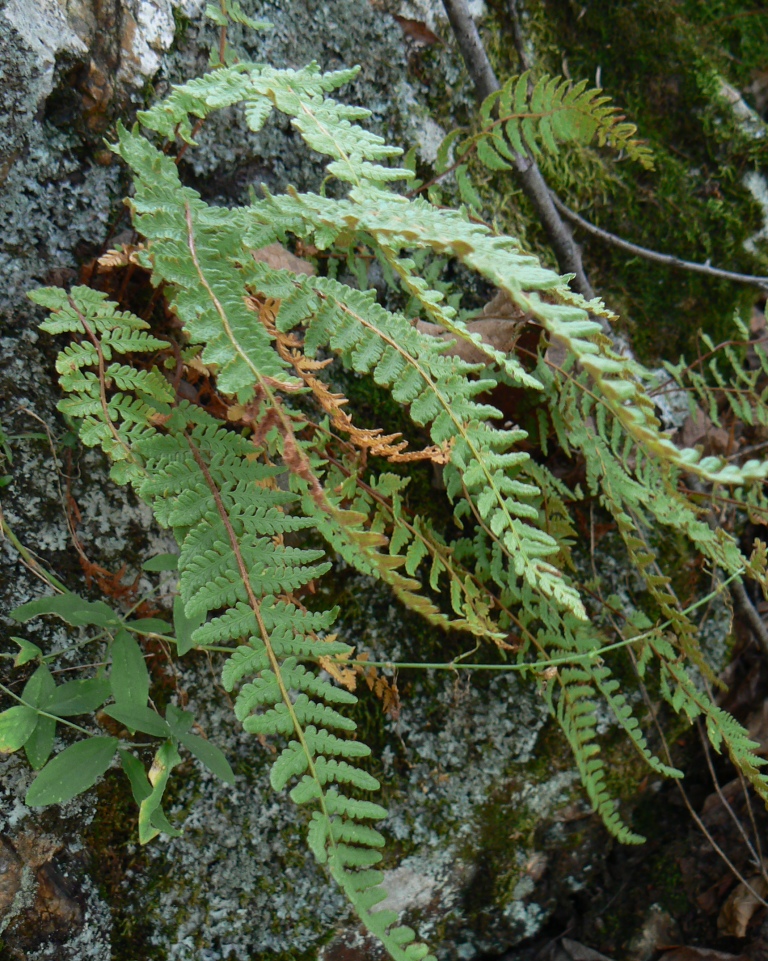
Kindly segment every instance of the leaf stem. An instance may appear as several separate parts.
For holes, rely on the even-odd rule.
[[[52,719],[90,737],[93,736],[93,732],[86,729],[62,717],[44,711],[27,702],[21,697],[17,695],[0,682],[0,690],[23,706],[35,711],[38,715]]]

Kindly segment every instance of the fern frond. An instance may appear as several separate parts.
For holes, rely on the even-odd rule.
[[[572,142],[587,145],[595,139],[601,147],[607,144],[650,170],[653,166],[651,150],[635,138],[636,125],[626,122],[618,107],[610,106],[610,98],[599,89],[589,89],[587,80],[575,84],[561,77],[544,75],[533,85],[529,70],[521,75],[509,78],[500,89],[485,99],[480,111],[481,133],[472,138],[460,151],[463,155],[471,144],[476,148],[479,161],[491,170],[512,169],[515,153],[525,156],[528,151],[540,155],[543,148],[556,155],[558,144]]]
[[[120,365],[104,366],[102,347],[94,334],[91,361],[97,369],[90,378],[80,374],[82,395],[96,405],[90,415],[96,424],[100,414],[108,431],[97,438],[114,457],[116,441],[136,466],[129,478],[162,525],[172,527],[180,544],[179,587],[188,619],[201,618],[224,607],[228,612],[196,630],[196,643],[225,638],[245,640],[224,667],[223,680],[228,690],[249,676],[236,699],[236,714],[248,731],[262,735],[283,735],[293,738],[276,762],[272,780],[279,790],[300,777],[291,793],[296,803],[313,805],[308,834],[309,846],[349,893],[362,919],[368,922],[396,960],[412,958],[399,929],[388,931],[395,919],[369,910],[386,895],[375,887],[376,877],[355,870],[378,862],[384,837],[362,821],[381,819],[383,808],[349,794],[351,790],[368,792],[379,788],[375,778],[351,762],[369,755],[366,747],[332,732],[354,733],[356,724],[334,707],[356,703],[356,696],[320,677],[316,666],[321,657],[349,652],[349,646],[319,639],[314,631],[330,627],[334,614],[301,612],[278,594],[301,587],[329,569],[321,551],[284,545],[284,535],[307,526],[309,520],[285,512],[296,496],[266,485],[281,469],[257,462],[255,445],[184,401],[172,408],[164,402],[169,384],[154,371],[125,371]],[[99,323],[106,339],[119,324],[112,305],[82,297],[75,290],[70,298],[49,297],[60,313],[78,315],[81,333],[93,332],[88,320]],[[109,381],[146,396],[164,409],[137,433],[133,406],[106,400]],[[131,412],[123,424],[120,415]]]
[[[502,414],[479,395],[510,381],[537,396],[542,447],[551,428],[565,453],[584,456],[586,491],[609,511],[656,614],[665,619],[639,637],[631,622],[615,631],[639,646],[642,669],[658,662],[663,696],[689,717],[704,716],[714,745],[726,748],[764,797],[768,783],[746,732],[697,689],[683,663],[711,673],[693,624],[650,542],[654,526],[684,534],[699,555],[730,576],[765,576],[765,548],[746,558],[730,532],[711,528],[680,482],[686,474],[730,489],[756,512],[768,509],[760,490],[768,465],[751,459],[738,466],[677,447],[661,428],[638,364],[616,354],[593,315],[607,314],[598,300],[588,304],[510,238],[500,237],[465,214],[400,196],[387,186],[411,173],[388,165],[400,152],[358,124],[369,112],[329,98],[355,71],[285,70],[232,61],[181,87],[139,118],[148,130],[192,143],[194,124],[224,106],[243,103],[249,125],[258,131],[274,109],[287,115],[307,145],[329,158],[328,173],[339,180],[340,199],[292,191],[231,210],[211,207],[180,182],[177,164],[138,133],[119,126],[115,150],[134,172],[133,216],[144,242],[129,255],[161,287],[187,338],[173,358],[144,322],[87,288],[41,290],[33,299],[53,311],[45,330],[76,335],[56,364],[66,397],[59,408],[83,419],[80,438],[110,455],[114,479],[131,484],[179,542],[179,588],[185,615],[198,623],[191,644],[203,647],[238,642],[223,669],[224,686],[236,694],[236,714],[248,731],[284,739],[271,773],[272,786],[307,808],[309,845],[396,961],[416,961],[429,953],[391,912],[373,910],[382,899],[378,822],[387,812],[365,795],[379,785],[360,763],[369,753],[342,709],[356,697],[321,673],[323,666],[348,659],[353,649],[328,636],[336,611],[307,612],[295,595],[330,568],[324,552],[308,544],[301,532],[311,528],[357,570],[384,580],[405,603],[436,625],[462,628],[500,643],[513,630],[519,667],[544,676],[546,702],[569,742],[593,806],[616,837],[631,844],[641,839],[622,823],[609,794],[596,735],[596,705],[602,698],[645,761],[661,774],[680,774],[654,757],[627,700],[599,654],[606,641],[589,620],[578,586],[567,572],[574,529],[568,506],[578,496],[521,448],[529,434],[516,426],[495,427]],[[518,153],[598,138],[647,163],[648,153],[600,92],[543,77],[529,93],[527,76],[509,82],[483,105],[483,129],[473,142],[480,159],[494,169],[506,168]],[[430,255],[463,263],[502,291],[545,332],[538,362],[496,350],[468,330],[437,281],[418,267]],[[334,280],[274,269],[254,259],[255,249],[291,236],[318,249],[372,247],[388,278],[407,294],[407,312],[387,311],[370,292]],[[717,418],[726,404],[747,424],[768,424],[760,378],[768,374],[768,355],[755,349],[760,372],[735,372],[740,357],[726,346],[704,369],[671,371]],[[357,427],[344,398],[320,377],[331,354],[349,371],[380,384],[430,438],[423,451],[407,451],[399,434]],[[426,520],[404,511],[401,480],[366,468],[367,455],[395,462],[422,457],[439,465],[461,538],[447,544]],[[176,396],[168,376],[179,358],[244,413],[240,433]],[[450,344],[415,327],[422,316],[479,350],[488,363],[472,365],[447,354]],[[448,584],[453,617],[424,593],[417,573],[436,591]],[[567,359],[561,368],[544,351],[550,344],[565,348]],[[466,144],[455,174],[467,195]],[[321,410],[319,426],[305,416],[311,400]],[[235,20],[243,13],[233,0],[223,5]]]
[[[590,675],[583,667],[564,667],[557,676],[561,694],[553,707],[551,688],[547,693],[547,701],[570,745],[583,782],[595,810],[600,814],[607,829],[623,843],[634,844],[642,843],[645,839],[631,831],[621,820],[605,784],[605,768],[596,739],[596,723],[594,693]]]
[[[717,706],[694,682],[681,664],[671,661],[664,661],[662,665],[661,682],[661,691],[666,700],[680,713],[684,713],[692,720],[700,716],[704,718],[709,739],[718,752],[725,747],[733,763],[747,778],[759,796],[768,803],[768,777],[761,770],[768,762],[765,758],[755,752],[761,746],[751,739],[747,731],[729,714]]]

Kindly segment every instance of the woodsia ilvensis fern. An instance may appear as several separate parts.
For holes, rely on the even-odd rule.
[[[280,70],[237,60],[179,87],[138,119],[150,136],[120,126],[113,148],[133,172],[135,191],[129,201],[140,244],[111,254],[104,265],[134,264],[148,271],[184,331],[177,345],[155,336],[144,322],[89,288],[39,290],[31,297],[53,312],[42,328],[74,338],[58,357],[63,413],[79,419],[81,441],[108,453],[115,482],[130,483],[179,542],[179,617],[192,625],[187,647],[235,646],[222,670],[226,690],[239,689],[234,711],[248,732],[284,740],[271,774],[272,786],[308,809],[308,845],[349,897],[360,917],[395,959],[418,960],[429,953],[391,912],[373,910],[384,895],[377,865],[385,838],[371,825],[387,813],[368,796],[379,784],[359,763],[369,754],[342,708],[356,700],[346,687],[352,650],[329,635],[336,612],[306,610],[301,591],[328,571],[332,562],[300,532],[314,532],[355,569],[387,582],[401,600],[438,626],[468,632],[538,679],[547,704],[570,744],[589,797],[610,831],[625,843],[643,840],[623,823],[609,794],[596,737],[597,701],[604,701],[646,762],[665,776],[681,773],[654,757],[610,666],[613,649],[632,644],[642,676],[656,670],[661,694],[688,718],[703,716],[715,747],[725,747],[764,798],[768,783],[743,728],[715,705],[697,676],[711,677],[691,615],[678,600],[651,536],[655,525],[681,533],[720,578],[765,577],[765,551],[744,556],[734,535],[709,525],[679,482],[687,475],[761,507],[767,464],[752,460],[738,465],[678,448],[660,428],[641,367],[616,353],[594,316],[606,309],[571,292],[564,279],[466,213],[398,192],[412,171],[387,164],[401,153],[358,124],[368,113],[330,98],[356,71]],[[251,130],[260,131],[274,109],[287,115],[309,148],[325,156],[334,192],[270,194],[233,209],[210,206],[180,180],[178,165],[150,137],[194,143],[194,130],[212,111],[241,104]],[[512,424],[503,427],[487,395],[503,383],[539,399],[533,439],[544,452],[554,437],[564,453],[584,460],[586,488],[613,517],[626,549],[647,587],[649,613],[628,612],[613,645],[591,614],[573,570],[570,504],[580,496],[519,445],[532,433]],[[534,85],[529,107],[526,77],[505,86],[483,116],[493,130],[477,139],[478,157],[498,170],[509,150],[495,131],[503,125],[513,148],[612,133],[645,163],[646,155],[596,94],[554,80]],[[424,253],[461,262],[500,289],[542,332],[536,356],[502,352],[483,341],[420,271]],[[382,307],[373,290],[358,289],[335,278],[270,267],[252,252],[290,239],[315,252],[369,250],[412,313]],[[360,427],[321,374],[332,358],[387,390],[428,440],[413,451],[399,435]],[[459,535],[448,538],[403,502],[407,478],[387,468],[411,460],[430,460],[438,467]],[[165,769],[178,762],[177,745],[191,744],[178,717],[157,723],[134,707],[121,709],[116,695],[111,714],[132,729],[169,737]],[[228,423],[178,396],[179,374],[193,367],[205,371],[229,406]],[[171,825],[147,800],[157,788],[120,752],[144,815],[145,838]],[[418,331],[421,318],[479,349],[487,363],[470,365],[450,353],[450,343]],[[551,345],[567,358],[555,362]]]

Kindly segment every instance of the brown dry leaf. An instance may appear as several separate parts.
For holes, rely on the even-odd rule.
[[[661,956],[660,961],[748,961],[745,955],[740,954],[738,956],[712,949],[687,946],[678,946],[664,952]]]
[[[571,961],[613,961],[603,954],[581,943],[563,936],[560,943],[566,954]]]
[[[419,46],[427,46],[437,44],[442,44],[442,40],[422,21],[406,18],[395,14],[393,17],[401,28],[405,36]]]
[[[522,329],[528,321],[528,316],[513,303],[506,292],[500,291],[483,309],[482,314],[470,319],[465,323],[471,333],[478,333],[483,341],[498,350],[508,353],[514,350]],[[484,363],[488,361],[487,357],[480,349],[465,341],[458,340],[446,353],[450,356],[455,356],[469,363]],[[454,339],[451,334],[444,330],[440,325],[418,320],[416,327],[422,333],[446,340]]]
[[[202,363],[198,354],[187,361],[187,367],[195,371],[204,377],[209,378],[213,377],[212,369]]]
[[[750,321],[750,332],[753,338],[758,337],[763,338],[767,331],[766,328],[766,317],[764,312],[755,305],[752,310]]]
[[[732,874],[728,871],[722,875],[720,879],[705,891],[696,897],[696,903],[706,914],[711,915],[718,913],[723,903],[726,893],[731,889],[734,879]],[[698,866],[696,872],[696,880],[698,880]]]
[[[758,113],[764,115],[768,109],[768,69],[764,68],[760,69],[753,69],[751,76],[751,83],[746,87],[745,92],[751,95]]]
[[[263,262],[273,269],[283,269],[311,276],[315,275],[315,269],[313,265],[289,252],[279,243],[274,243],[252,252],[254,259],[259,262]]]
[[[237,403],[227,408],[227,421],[236,422],[242,420],[247,411],[247,409],[245,405]]]
[[[354,667],[344,667],[329,657],[321,656],[318,659],[318,664],[342,686],[352,692],[356,691],[358,672]]]
[[[336,655],[335,659],[324,656],[318,658],[319,665],[340,684],[353,693],[357,686],[357,677],[363,670],[358,664],[346,668],[343,663],[354,655],[354,648],[350,648],[345,654]],[[337,639],[337,635],[333,634],[321,639],[331,643]]]
[[[396,678],[389,679],[377,672],[376,668],[372,666],[367,671],[364,676],[366,683],[375,696],[381,700],[383,712],[395,720],[399,718],[401,707]]]
[[[726,901],[721,910],[717,923],[718,931],[723,935],[744,938],[751,919],[762,905],[760,899],[764,900],[768,892],[768,884],[762,876],[758,875],[749,879],[749,884],[754,891],[750,891],[743,882],[737,886]]]
[[[716,428],[711,420],[703,410],[697,407],[694,417],[688,416],[675,436],[675,441],[679,446],[692,448],[698,445],[703,447],[705,454],[728,454],[733,453],[734,444],[728,431],[721,428]]]
[[[729,815],[719,793],[715,791],[708,795],[702,808],[701,817],[705,824],[710,827],[716,822]],[[721,787],[720,792],[728,804],[732,807],[742,794],[744,789],[741,779],[736,778]]]
[[[542,852],[534,852],[528,861],[525,867],[525,873],[535,883],[539,881],[545,875],[548,864],[548,858],[546,854]]]
[[[103,254],[97,261],[99,268],[99,273],[109,270],[128,265],[129,263],[138,264],[136,257],[137,252],[144,249],[144,245],[123,244],[121,249],[110,249]]]

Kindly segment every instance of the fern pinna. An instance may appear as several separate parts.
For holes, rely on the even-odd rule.
[[[272,770],[272,785],[310,808],[309,847],[343,888],[365,923],[396,959],[419,959],[429,953],[391,913],[372,910],[384,896],[377,869],[383,837],[369,824],[387,813],[366,796],[378,783],[354,762],[369,754],[340,708],[356,699],[319,672],[321,664],[338,677],[351,649],[326,636],[335,612],[307,612],[295,594],[330,567],[319,550],[297,545],[299,530],[314,529],[350,564],[388,583],[402,600],[434,623],[486,638],[509,657],[508,635],[517,637],[513,668],[537,675],[550,710],[569,741],[591,801],[611,832],[626,843],[642,840],[622,822],[609,792],[596,738],[598,700],[604,701],[646,762],[666,776],[680,773],[654,756],[608,662],[612,648],[633,645],[641,675],[656,669],[660,694],[690,718],[704,716],[713,744],[725,747],[764,798],[768,784],[745,731],[718,707],[685,663],[711,677],[691,616],[677,599],[649,536],[654,524],[683,533],[710,565],[730,577],[765,577],[764,550],[745,558],[731,533],[711,528],[679,484],[682,477],[744,493],[760,487],[768,467],[754,459],[739,466],[676,447],[661,428],[639,366],[616,353],[594,316],[607,313],[600,302],[587,303],[516,243],[466,216],[395,192],[411,171],[384,165],[401,152],[356,124],[368,113],[327,96],[355,71],[282,70],[236,61],[180,87],[139,118],[148,131],[194,144],[193,129],[214,110],[242,103],[251,130],[259,131],[274,108],[288,115],[308,146],[326,157],[338,197],[290,190],[234,209],[211,207],[181,181],[175,160],[138,131],[120,127],[114,149],[132,169],[136,189],[129,202],[141,243],[130,257],[149,271],[183,326],[185,341],[175,353],[142,322],[88,288],[37,291],[33,299],[54,311],[44,329],[76,336],[59,357],[64,412],[82,419],[81,440],[108,452],[115,481],[131,483],[180,542],[179,587],[187,618],[198,619],[192,642],[201,647],[240,641],[223,670],[227,690],[242,682],[235,713],[250,732],[289,739]],[[579,496],[518,446],[530,435],[516,426],[496,427],[500,412],[479,396],[500,383],[512,384],[539,398],[539,446],[544,449],[554,433],[563,452],[582,456],[589,491],[613,517],[628,554],[644,580],[656,621],[637,612],[624,614],[615,645],[591,619],[578,582],[567,574],[573,530],[568,504]],[[544,332],[539,353],[528,360],[485,344],[418,270],[424,252],[461,261],[501,289]],[[290,236],[321,250],[367,246],[418,313],[412,317],[380,306],[374,292],[356,289],[335,279],[277,270],[254,258],[253,251]],[[386,389],[430,439],[422,450],[410,450],[399,436],[358,428],[321,374],[330,357]],[[450,543],[402,502],[406,478],[368,464],[368,453],[389,463],[426,459],[439,466],[461,535]],[[550,83],[533,87],[531,110],[551,100],[553,137],[586,137],[579,110],[592,116],[592,129],[631,139],[595,94]],[[176,395],[172,370],[202,365],[242,416],[240,433]],[[485,365],[470,365],[449,353],[450,343],[418,331],[417,319],[426,319],[483,352]],[[528,95],[523,79],[500,93],[500,114]],[[536,134],[523,117],[520,135],[505,120],[516,150]],[[309,393],[325,420],[315,424],[302,405]],[[428,567],[430,597],[416,575]],[[558,345],[566,360],[558,363],[547,347]]]

